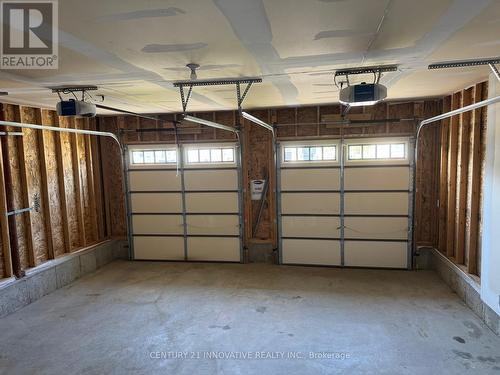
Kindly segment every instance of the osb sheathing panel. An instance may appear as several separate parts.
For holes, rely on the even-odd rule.
[[[140,126],[139,122],[139,118],[131,118],[130,121],[125,122],[126,117],[122,116],[117,116],[117,121],[119,125],[120,129],[135,130],[139,128]],[[140,141],[140,137],[138,132],[129,131],[124,133],[123,141],[126,143],[133,143],[138,142]]]
[[[42,198],[41,185],[42,187],[41,176],[41,168],[40,161],[42,156],[39,151],[37,135],[38,131],[33,129],[23,129],[23,141],[27,187],[29,207],[34,206],[34,195],[38,196],[40,200],[40,209],[38,211],[32,211],[28,214],[30,217],[34,256],[35,256],[35,265],[48,260],[48,252],[45,225],[45,218],[44,211],[47,204]],[[21,122],[35,124],[41,121],[39,112],[35,109],[30,107],[21,107]]]
[[[438,193],[437,189],[438,179],[438,163],[440,155],[438,147],[439,147],[440,124],[436,123],[427,126],[422,132],[419,145],[419,168],[417,172],[416,213],[417,218],[415,227],[417,242],[420,245],[433,245],[437,246],[438,218],[438,209],[437,205]],[[433,102],[427,102],[415,104],[415,116],[422,118],[428,118],[440,113],[441,107],[439,103]]]
[[[61,151],[63,162],[63,171],[68,218],[68,224],[70,239],[70,246],[71,250],[77,249],[80,245],[79,220],[78,217],[76,193],[76,188],[74,178],[72,152],[71,135],[67,133],[60,133],[61,141]],[[72,119],[61,117],[59,121],[60,127],[69,128],[73,127]]]
[[[62,172],[58,169],[56,153],[57,154],[55,137],[60,135],[49,131],[44,131],[45,160],[47,171],[47,180],[50,212],[52,231],[52,237],[54,253],[57,258],[65,253],[65,248],[63,222],[63,217],[60,198],[61,192],[59,188],[58,178],[58,174]],[[58,126],[58,118],[53,111],[42,110],[42,125]]]
[[[15,208],[23,208],[24,202],[21,181],[19,157],[19,140],[15,137],[8,137],[9,155],[12,177],[12,185],[10,188],[13,193]],[[18,244],[21,266],[24,269],[29,267],[29,259],[27,241],[26,225],[22,215],[16,215],[16,225],[18,237]],[[20,120],[19,107],[6,104],[8,105],[4,105],[4,117],[6,121],[13,121],[17,122]],[[9,131],[19,131],[19,129],[12,128],[8,128]]]
[[[224,112],[215,112],[215,122],[228,126],[233,127],[237,124],[239,115],[238,116],[236,112],[228,111]],[[227,140],[236,139],[235,134],[224,130],[216,129],[215,135],[217,140],[222,140],[229,139]]]
[[[157,128],[157,121],[152,120],[148,119],[144,119],[140,118],[139,121],[139,128],[142,129],[146,129]],[[158,133],[156,132],[142,132],[144,133],[140,133],[141,140],[145,142],[153,142],[158,140]]]
[[[175,120],[175,115],[173,114],[166,114],[168,115],[163,115],[159,117],[164,121],[159,121],[158,128],[164,128],[162,129],[172,128],[173,126],[172,122],[171,121]],[[170,131],[162,131],[164,132],[159,132],[158,136],[159,141],[164,142],[173,142],[175,141],[175,137],[174,132]]]
[[[278,127],[277,134],[278,137],[291,137],[295,136],[296,127],[294,124],[296,123],[295,114],[295,110],[291,109],[285,109],[276,109],[276,121],[280,126]]]
[[[195,134],[195,141],[198,140],[210,140],[215,139],[216,133],[216,129],[205,126],[197,126],[200,132],[199,134]],[[195,115],[193,116],[203,119],[211,121],[215,121],[213,112],[205,112],[203,113],[195,113]]]
[[[484,108],[480,110],[480,117],[481,121],[480,126],[480,167],[479,200],[478,231],[477,256],[475,268],[477,275],[481,276],[481,263],[482,255],[481,251],[482,247],[481,245],[483,214],[482,204],[483,200],[483,193],[484,191],[483,186],[485,173],[486,136],[487,114],[488,110]],[[482,96],[475,99],[484,100],[488,98],[488,82],[484,82],[478,85],[481,85]]]
[[[297,109],[297,122],[301,124],[313,124],[311,125],[303,125],[297,126],[297,137],[308,136],[315,136],[318,131],[317,121],[318,115],[318,107],[304,107]]]
[[[99,145],[100,139],[94,136],[90,136],[90,150],[92,159],[94,190],[96,211],[97,239],[99,240],[105,237],[105,221],[104,204],[103,189],[101,177],[101,157]],[[96,119],[90,119],[89,124],[91,130],[98,130],[97,127]]]
[[[102,164],[104,177],[108,182],[109,210],[111,224],[111,235],[116,236],[126,236],[126,230],[124,196],[122,176],[123,175],[120,150],[116,142],[109,138],[101,138]],[[110,117],[102,118],[101,124],[103,129],[118,134],[119,130],[116,118]]]
[[[16,215],[16,222],[21,263],[23,270],[30,266],[29,244],[33,243],[34,258],[32,263],[37,264],[45,261],[52,256],[48,244],[52,244],[53,256],[58,257],[71,250],[65,243],[65,228],[67,223],[70,229],[71,249],[74,250],[84,245],[79,239],[74,177],[71,142],[68,134],[46,131],[42,132],[35,130],[23,129],[24,137],[8,137],[10,162],[13,182],[8,188],[14,194],[14,208],[18,209],[33,205],[33,194],[38,194],[40,198],[40,212],[30,212],[28,221],[26,214]],[[95,157],[88,159],[86,153],[91,147],[85,146],[85,137],[81,136],[81,140],[77,138],[78,150],[77,161],[81,171],[83,197],[87,233],[91,222],[103,224],[102,216],[98,219],[95,214],[103,215],[102,199],[98,201],[100,206],[92,209],[89,205],[92,189],[87,185],[94,182],[88,181],[89,167],[88,160],[94,161],[98,167],[99,153],[95,152]],[[8,121],[25,122],[54,126],[59,126],[59,119],[54,111],[11,105],[3,105],[2,118]],[[94,241],[104,239],[104,233],[102,229],[97,233],[96,224],[92,224]],[[68,219],[66,224],[64,219],[63,200],[68,202]],[[73,120],[60,118],[61,126],[73,126]],[[78,127],[88,127],[89,120],[77,120]],[[59,154],[62,160],[62,168],[59,168],[58,159]],[[3,258],[0,258],[0,268],[3,269]],[[95,184],[100,192],[100,180]],[[64,182],[65,187],[62,191],[60,181]],[[11,131],[20,131],[16,128],[7,128]],[[92,126],[95,127],[95,121],[91,120]],[[0,277],[6,275],[1,270]],[[61,144],[57,143],[60,136]]]
[[[323,136],[324,135],[340,135],[340,127],[331,127],[326,124],[322,123],[323,116],[334,115],[338,115],[341,113],[341,109],[340,105],[329,105],[327,106],[321,106],[319,110],[320,112],[319,116],[320,121],[319,128],[319,135]]]
[[[247,145],[245,159],[247,165],[248,181],[256,179],[263,179],[272,173],[270,163],[272,150],[271,147],[272,137],[271,133],[267,130],[250,122],[246,121],[244,122]],[[266,240],[272,238],[272,216],[269,202],[266,202],[255,237],[261,239]],[[249,231],[256,221],[260,205],[260,201],[251,201],[251,211],[249,214],[248,226]],[[251,112],[252,115],[269,123],[269,111],[265,110],[257,110]],[[272,189],[272,185],[267,196],[269,200]]]
[[[81,197],[83,212],[85,239],[85,244],[91,244],[94,240],[94,230],[92,220],[92,216],[90,199],[90,192],[88,182],[87,164],[85,150],[85,135],[76,135],[77,153],[79,165],[81,192]],[[75,127],[78,129],[85,129],[88,121],[87,119],[75,119]]]

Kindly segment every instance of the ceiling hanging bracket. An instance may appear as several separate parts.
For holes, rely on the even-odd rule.
[[[184,84],[182,84],[178,86],[179,88],[181,98],[183,113],[187,113],[186,112],[190,97],[191,97],[193,86],[192,84],[188,85],[189,87],[187,94],[188,95],[185,94],[184,89]]]
[[[242,108],[242,104],[253,83],[252,81],[248,82],[243,92],[243,94],[241,94],[241,89],[240,84],[238,81],[236,84],[237,98],[238,110],[241,114]]]
[[[373,74],[377,83],[380,79],[381,73],[397,71],[398,67],[397,65],[388,65],[384,66],[380,66],[362,67],[356,68],[340,69],[335,72],[334,79],[341,76],[345,76],[348,82],[349,75],[353,75],[368,74]]]
[[[262,78],[256,77],[242,77],[240,78],[214,79],[206,80],[192,80],[178,81],[173,83],[173,86],[179,88],[180,92],[183,110],[184,114],[186,112],[188,103],[192,92],[193,87],[202,86],[236,85],[238,110],[241,112],[241,106],[250,89],[253,84],[262,82]],[[186,96],[184,89],[185,87],[190,87]],[[241,90],[241,85],[247,84],[242,93]]]
[[[89,91],[93,91],[98,90],[98,86],[88,85],[81,85],[77,86],[66,86],[52,87],[51,89],[53,93],[57,93],[57,94],[61,100],[63,100],[61,94],[61,93],[66,95],[71,94],[75,96],[76,99],[76,97],[75,93],[81,93],[83,102],[85,99],[85,94]]]

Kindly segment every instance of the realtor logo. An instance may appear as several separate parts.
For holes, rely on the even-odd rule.
[[[58,5],[57,0],[47,0],[43,1],[31,0],[20,0],[16,1],[2,0],[0,10],[1,14],[0,18],[2,23],[1,30],[1,42],[0,69],[58,69]]]

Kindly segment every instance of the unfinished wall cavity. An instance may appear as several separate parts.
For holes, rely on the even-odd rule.
[[[29,129],[22,129],[23,136],[8,136],[9,163],[12,173],[12,186],[6,186],[3,173],[0,173],[0,194],[1,249],[0,264],[0,278],[10,277],[13,273],[10,254],[10,250],[5,201],[5,195],[8,190],[13,193],[15,210],[34,206],[37,199],[40,203],[39,210],[16,215],[17,237],[22,270],[28,269],[82,248],[104,240],[109,232],[105,232],[101,194],[101,176],[96,174],[95,168],[99,169],[100,151],[88,136]],[[95,120],[59,118],[54,111],[0,103],[0,120],[74,128],[95,129]],[[8,128],[9,131],[21,132],[19,128]]]
[[[463,267],[468,273],[480,275],[481,256],[479,243],[482,215],[481,200],[486,128],[486,118],[487,108],[481,108],[447,119],[443,120],[439,135],[440,139],[439,190],[439,214],[438,249],[455,263]],[[487,83],[483,82],[457,92],[445,98],[443,102],[444,112],[463,107],[486,99],[488,95],[488,88]]]

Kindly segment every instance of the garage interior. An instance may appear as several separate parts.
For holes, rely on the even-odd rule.
[[[347,0],[79,1],[56,1],[58,69],[1,68],[0,78],[0,374],[125,374],[161,373],[184,374],[255,373],[500,374],[500,250],[495,233],[500,224],[500,87],[500,2],[492,0],[372,0]]]

